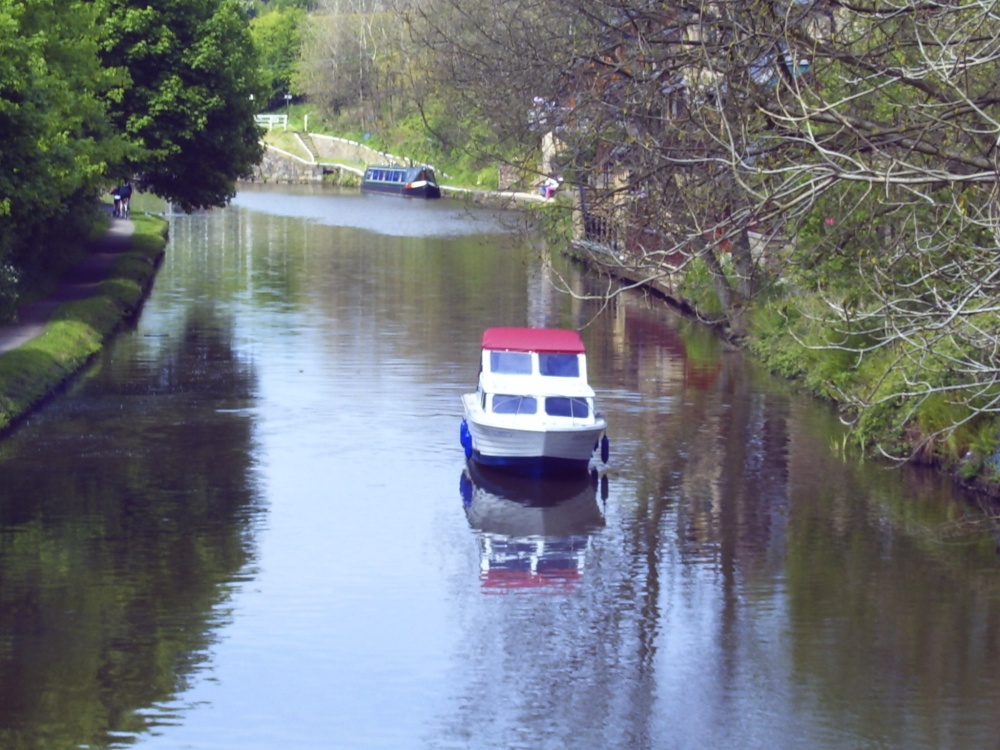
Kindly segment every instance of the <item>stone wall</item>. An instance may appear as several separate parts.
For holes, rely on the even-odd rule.
[[[310,163],[272,147],[268,147],[260,164],[255,168],[251,182],[301,183],[322,181],[324,176],[324,168],[320,165]]]
[[[410,164],[410,159],[388,153],[375,150],[357,142],[335,137],[311,133],[309,137],[316,149],[319,162],[339,162],[369,164]]]
[[[255,182],[290,183],[303,183],[329,181],[357,184],[363,172],[363,164],[410,164],[410,159],[375,150],[356,142],[334,137],[310,133],[307,138],[308,144],[316,153],[316,161],[310,161],[268,145],[261,163],[255,168],[251,181]]]

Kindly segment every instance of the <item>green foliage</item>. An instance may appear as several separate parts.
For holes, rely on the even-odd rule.
[[[0,266],[8,269],[0,280],[0,315],[7,315],[15,301],[13,287],[33,288],[68,264],[80,249],[78,221],[89,220],[95,199],[107,190],[109,181],[137,175],[140,185],[186,208],[224,204],[235,191],[235,179],[249,173],[261,156],[251,94],[257,90],[256,64],[246,19],[235,0],[192,0],[136,4],[119,0],[8,0],[0,5],[0,135],[5,143],[0,153]]]
[[[65,303],[56,310],[41,336],[0,357],[0,430],[5,429],[76,372],[99,350],[105,338],[119,327],[123,320],[137,309],[155,272],[156,260],[162,254],[166,241],[167,224],[163,219],[146,216],[137,216],[132,218],[137,227],[128,251],[118,262],[110,277],[102,282],[96,296],[87,299]]]
[[[301,52],[301,40],[300,27],[306,16],[302,9],[293,7],[286,9],[277,8],[256,16],[251,23],[252,37],[260,59],[262,109],[275,109],[285,104],[284,95],[292,91],[292,86]]]
[[[814,295],[798,294],[795,299],[778,300],[755,308],[752,317],[751,350],[773,371],[798,382],[809,392],[839,402],[853,426],[853,436],[861,446],[878,446],[891,454],[906,455],[916,447],[921,459],[947,464],[959,463],[971,448],[979,456],[990,456],[996,447],[997,431],[984,416],[973,418],[969,406],[941,388],[950,384],[947,372],[917,388],[907,384],[928,372],[901,355],[899,347],[871,348],[872,339],[855,334],[835,332],[844,328],[844,323],[835,324],[824,313],[824,301]],[[976,472],[967,462],[962,464],[962,472]],[[865,405],[855,410],[852,404]]]
[[[982,418],[977,420],[974,425],[969,427],[968,452],[964,455],[959,467],[959,475],[964,479],[984,478],[987,482],[1000,483],[1000,434],[1000,418]]]
[[[678,288],[679,295],[686,300],[705,317],[710,319],[717,318],[722,315],[723,311],[718,297],[714,290],[711,274],[708,267],[701,259],[695,258],[687,266]]]
[[[499,164],[494,166],[484,167],[477,171],[473,171],[469,179],[465,184],[473,185],[478,188],[492,190],[497,189],[499,182]]]
[[[9,320],[15,315],[18,299],[19,270],[11,264],[7,263],[0,266],[0,320]]]
[[[778,303],[759,306],[752,313],[750,326],[751,334],[751,348],[771,370],[789,379],[802,379],[808,371],[808,366],[802,346],[787,336],[788,331],[794,329],[801,316],[790,304],[780,302]]]
[[[0,150],[0,265],[10,265],[17,276],[25,276],[26,267],[49,264],[58,247],[51,241],[54,227],[92,201],[103,189],[105,167],[122,153],[122,141],[110,129],[103,100],[115,76],[103,68],[98,53],[95,9],[90,3],[49,0],[10,0],[0,5],[0,137],[5,145]],[[10,283],[5,284],[5,294],[9,310]]]
[[[751,337],[750,348],[771,370],[788,378],[797,380],[809,391],[824,398],[839,400],[867,377],[860,374],[866,366],[882,361],[878,352],[861,358],[855,351],[870,342],[864,337],[846,332],[840,332],[827,316],[823,300],[814,296],[799,294],[794,299],[782,298],[759,304],[752,312],[750,325]]]
[[[854,438],[860,446],[880,445],[887,450],[898,451],[903,449],[906,435],[902,409],[904,405],[899,399],[882,400],[883,394],[891,394],[903,384],[904,372],[893,367],[895,356],[891,350],[873,350],[861,357],[856,350],[869,342],[858,335],[833,334],[834,327],[823,314],[824,303],[816,297],[800,294],[795,299],[773,302],[755,309],[751,321],[751,350],[769,369],[800,384],[803,389],[817,396],[840,403],[845,417],[853,426]],[[859,411],[851,406],[861,401],[870,405]],[[843,346],[832,347],[835,342]]]
[[[441,104],[428,102],[422,113],[413,113],[401,119],[392,130],[392,142],[387,144],[390,150],[395,149],[397,153],[417,154],[419,159],[436,165],[442,171],[446,170],[450,178],[463,184],[475,184],[484,171],[488,174],[496,166],[474,156],[468,149],[469,143],[468,134],[461,122],[447,112],[447,108]]]
[[[258,62],[246,18],[236,0],[151,0],[139,7],[126,0],[98,0],[103,14],[102,55],[107,67],[121,66],[128,78],[114,94],[110,106],[112,120],[133,148],[120,164],[122,174],[135,175],[138,186],[172,202],[184,210],[223,205],[235,194],[236,179],[249,175],[262,156],[252,96],[262,91],[257,72]]]
[[[944,393],[936,392],[930,394],[919,403],[914,416],[913,423],[918,435],[933,443],[933,451],[948,461],[955,461],[968,445],[970,435],[968,425],[954,426],[970,417],[969,409],[955,402]]]
[[[318,0],[244,0],[244,5],[247,15],[251,17],[258,17],[265,14],[275,12],[282,12],[292,10],[302,11],[306,12],[315,10],[319,4]]]

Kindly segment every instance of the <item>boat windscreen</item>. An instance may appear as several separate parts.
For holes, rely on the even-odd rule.
[[[490,351],[490,371],[494,373],[505,374],[519,374],[530,375],[532,371],[531,358],[531,354],[526,352]]]
[[[535,397],[528,396],[501,394],[494,394],[493,399],[493,412],[501,414],[533,414],[537,413],[537,402]]]
[[[541,375],[545,376],[562,377],[579,377],[580,372],[579,367],[579,357],[575,354],[551,354],[539,353],[539,367]]]
[[[545,399],[545,411],[547,415],[561,417],[586,418],[590,416],[590,409],[587,399],[575,397],[549,397]]]

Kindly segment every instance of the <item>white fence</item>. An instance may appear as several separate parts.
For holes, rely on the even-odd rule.
[[[269,130],[276,126],[280,126],[287,131],[288,118],[288,114],[259,114],[255,116],[257,125],[265,127]]]

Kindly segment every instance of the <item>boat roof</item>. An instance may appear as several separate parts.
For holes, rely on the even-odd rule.
[[[539,328],[497,327],[485,330],[482,336],[482,348],[486,350],[556,353],[571,353],[580,354],[585,353],[585,348],[578,331],[566,329]]]
[[[392,164],[370,164],[365,167],[369,170],[374,169],[401,171],[417,171],[424,170],[433,171],[433,168],[425,165],[414,165]]]

